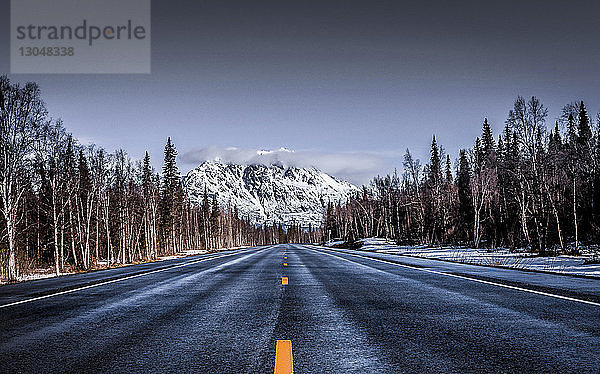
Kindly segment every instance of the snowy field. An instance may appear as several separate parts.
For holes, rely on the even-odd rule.
[[[373,251],[383,253],[404,255],[449,261],[472,264],[530,270],[535,270],[568,274],[600,277],[600,263],[592,264],[585,264],[586,261],[591,261],[594,257],[600,261],[600,252],[584,251],[581,256],[562,255],[554,257],[540,257],[532,253],[522,251],[512,252],[503,248],[493,249],[479,249],[459,247],[397,246],[393,241],[380,238],[366,238],[358,241],[362,243],[360,251]],[[332,242],[325,244],[329,246],[339,245],[343,242]]]

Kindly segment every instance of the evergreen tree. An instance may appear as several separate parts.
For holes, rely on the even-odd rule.
[[[513,249],[517,246],[521,231],[518,200],[519,190],[518,172],[519,164],[519,146],[516,134],[507,124],[504,133],[504,150],[500,155],[500,159],[498,165],[498,184],[501,215],[498,221],[500,225],[499,232],[503,239],[503,244]]]
[[[220,243],[240,245],[260,245],[276,241],[277,230],[252,225],[249,220],[240,219],[237,209],[219,210],[215,202],[212,213],[206,195],[201,204],[193,204],[188,199],[177,169],[175,148],[168,138],[165,150],[165,165],[162,176],[153,172],[147,152],[141,164],[133,163],[123,149],[107,155],[101,148],[80,146],[59,122],[49,120],[36,84],[28,83],[23,86],[10,84],[6,76],[0,76],[0,155],[0,228],[4,235],[0,245],[0,277],[4,280],[17,280],[20,272],[26,273],[31,269],[53,266],[57,275],[68,268],[89,269],[91,263],[105,262],[109,266],[118,262],[123,263],[152,259],[180,248],[201,247],[210,235],[203,235],[201,227],[212,219],[216,223],[209,228],[215,234],[214,248]],[[301,240],[301,229],[293,224],[290,239]]]
[[[459,159],[459,166],[457,180],[458,187],[459,210],[459,221],[458,226],[461,233],[460,238],[466,241],[470,241],[472,240],[471,236],[473,224],[473,205],[471,191],[471,174],[470,167],[466,152],[467,151],[461,149]]]
[[[558,121],[556,121],[555,124],[554,134],[554,138],[557,143],[562,144],[562,139],[560,133]]]
[[[440,150],[437,144],[436,138],[437,137],[433,136],[430,153],[429,174],[429,179],[433,185],[437,185],[441,180],[441,163]]]
[[[583,234],[581,238],[582,240],[590,239],[592,218],[593,188],[593,175],[592,134],[590,126],[590,121],[583,101],[581,101],[579,108],[576,151],[576,160],[577,178],[579,182],[578,191],[578,214],[580,218],[580,229]]]
[[[430,153],[430,161],[428,165],[428,177],[426,184],[425,192],[427,197],[425,201],[425,229],[430,243],[440,239],[443,235],[444,226],[443,217],[442,196],[443,192],[442,179],[442,161],[441,150],[437,143],[435,135],[433,137]]]
[[[155,197],[157,189],[155,187],[153,170],[151,165],[149,153],[146,151],[142,164],[141,177],[142,197],[143,205],[144,243],[145,256],[149,258],[155,258],[156,254],[156,231],[155,227],[156,219],[155,215],[156,199]]]
[[[328,200],[325,216],[325,224],[324,233],[325,237],[324,240],[327,241],[336,238],[338,238],[338,234],[336,225],[334,207],[332,202]]]
[[[593,236],[593,240],[596,241],[600,240],[600,171],[600,124],[599,122],[595,138],[593,153],[594,158],[593,177],[593,190],[592,211],[594,226],[593,224],[594,231]]]
[[[170,192],[168,193],[172,196],[176,190],[180,182],[180,174],[176,163],[177,151],[174,145],[169,137],[165,146],[164,155],[163,178],[163,191]]]
[[[492,131],[487,118],[485,118],[484,123],[482,129],[481,146],[481,150],[485,159],[488,159],[495,150],[496,146]]]
[[[579,116],[577,136],[577,143],[580,148],[580,152],[585,153],[589,153],[590,149],[590,145],[592,140],[592,133],[590,125],[590,121],[583,101],[581,101],[579,111]]]
[[[143,192],[144,196],[148,199],[152,186],[152,175],[153,173],[151,165],[149,153],[146,151],[143,161],[142,168],[142,176],[141,174]]]
[[[175,250],[175,212],[176,194],[180,181],[180,176],[178,168],[176,164],[177,151],[169,136],[164,151],[164,161],[162,178],[161,201],[161,222],[163,242],[172,254]]]
[[[554,156],[557,156],[560,151],[561,153],[562,147],[562,141],[560,133],[558,126],[558,121],[557,123],[556,121],[554,130],[551,130],[548,139],[548,153]]]
[[[446,160],[446,170],[445,168],[446,184],[448,185],[452,183],[452,175],[451,164],[450,155],[447,155]]]

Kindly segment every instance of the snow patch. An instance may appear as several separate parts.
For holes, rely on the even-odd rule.
[[[594,263],[600,254],[592,250],[584,250],[581,256],[564,255],[549,257],[541,257],[527,251],[511,251],[505,248],[487,249],[479,249],[463,247],[439,247],[417,246],[397,246],[393,241],[381,238],[367,238],[357,241],[362,243],[360,250],[392,254],[405,255],[470,264],[502,267],[525,270],[534,270],[564,274],[590,276],[600,276],[600,263]]]

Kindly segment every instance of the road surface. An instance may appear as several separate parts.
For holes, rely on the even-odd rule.
[[[279,245],[186,258],[22,283],[0,287],[0,372],[119,372],[274,373],[276,341],[291,340],[294,373],[405,373],[509,372],[600,373],[600,281],[596,280],[448,263],[438,261],[352,251],[333,251],[313,246]],[[287,277],[288,285],[282,285],[282,277]]]

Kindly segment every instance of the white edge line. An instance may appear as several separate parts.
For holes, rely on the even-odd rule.
[[[393,265],[440,275],[462,279],[476,282],[489,285],[492,285],[509,289],[521,291],[570,301],[582,303],[595,306],[600,306],[600,303],[560,295],[513,286],[478,279],[454,274],[447,273],[429,269],[425,269],[409,265],[397,263],[392,261],[384,260],[376,258],[343,252],[335,251],[333,252],[345,255],[362,258]],[[339,257],[323,251],[333,251],[328,249],[317,249],[311,248],[312,250],[321,252],[334,257]]]
[[[182,267],[206,261],[235,255],[248,252],[248,249],[243,252],[238,252],[196,260],[177,265],[150,271],[139,274],[128,276],[90,285],[67,290],[51,294],[28,299],[18,301],[2,305],[0,305],[0,309],[21,304],[27,303],[70,293],[96,287],[118,282],[143,276],[164,271]]]

